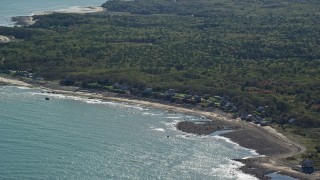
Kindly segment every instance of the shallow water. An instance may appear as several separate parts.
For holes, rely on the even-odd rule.
[[[0,85],[0,179],[256,179],[251,176],[244,174],[237,169],[241,164],[230,159],[257,155],[252,151],[241,147],[225,138],[218,136],[204,136],[188,135],[176,130],[173,125],[179,121],[195,119],[199,117],[122,103],[108,102],[41,93],[42,90],[21,88]],[[49,101],[45,101],[45,97],[50,97]]]
[[[283,175],[275,173],[271,173],[271,174],[266,175],[271,178],[273,180],[298,180],[298,179],[290,177],[290,176]]]
[[[18,16],[23,16],[35,14],[40,13],[38,12],[48,11],[71,8],[77,6],[98,6],[102,5],[105,1],[105,0],[53,0],[49,1],[39,0],[0,0],[0,26],[12,26],[13,24],[11,21],[11,17]]]

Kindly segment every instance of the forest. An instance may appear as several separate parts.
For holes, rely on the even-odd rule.
[[[0,68],[3,72],[14,71],[27,71],[47,80],[61,80],[62,84],[80,86],[90,88],[111,86],[115,83],[126,86],[133,91],[149,88],[156,92],[164,92],[170,89],[176,89],[180,94],[206,96],[225,96],[238,107],[238,112],[253,112],[258,107],[266,107],[267,111],[266,117],[270,122],[291,128],[296,132],[312,138],[315,142],[320,136],[320,34],[319,28],[320,20],[320,0],[263,0],[259,1],[245,0],[140,0],[131,1],[110,0],[102,5],[107,12],[91,14],[61,14],[57,13],[34,17],[36,23],[30,26],[16,27],[0,27],[0,35],[13,36],[24,41],[0,44]],[[298,132],[295,127],[303,127]],[[315,154],[319,153],[320,144]],[[291,123],[290,119],[296,120]]]

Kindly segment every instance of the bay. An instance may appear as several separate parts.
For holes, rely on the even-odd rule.
[[[38,89],[19,88],[10,86],[0,86],[0,179],[255,179],[254,177],[244,174],[238,169],[242,164],[231,159],[258,155],[253,151],[243,148],[225,138],[218,136],[199,136],[184,133],[176,130],[174,125],[179,121],[186,120],[199,120],[201,117],[194,116],[134,105],[53,94],[47,94]],[[49,97],[49,102],[44,98]]]

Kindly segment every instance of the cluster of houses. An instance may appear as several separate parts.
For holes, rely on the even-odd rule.
[[[185,104],[200,105],[206,108],[211,107],[220,109],[226,112],[232,112],[237,113],[241,120],[255,123],[264,126],[268,125],[268,121],[263,118],[260,115],[265,113],[267,106],[260,106],[255,109],[252,113],[246,112],[239,113],[239,108],[235,104],[231,102],[230,98],[227,96],[222,96],[214,95],[216,96],[205,95],[199,96],[201,95],[189,94],[184,94],[175,89],[169,89],[164,92],[156,92],[151,88],[146,88],[143,90],[131,89],[131,94],[138,96],[163,100],[172,102],[178,104]],[[128,91],[130,87],[116,83],[111,87],[117,90]]]
[[[267,107],[268,109],[268,106],[267,106],[261,106],[257,107],[255,111],[253,113],[243,112],[239,115],[241,120],[242,120],[255,123],[256,124],[260,124],[262,126],[266,126],[268,125],[268,121],[266,121],[262,116],[261,118],[260,114],[264,114]]]
[[[239,108],[235,104],[231,102],[230,98],[227,96],[222,96],[214,95],[216,96],[206,95],[186,94],[182,93],[175,89],[169,89],[164,92],[157,92],[150,88],[145,88],[144,90],[140,90],[136,88],[130,88],[129,86],[119,83],[115,83],[110,86],[103,86],[96,83],[86,84],[85,88],[94,89],[102,89],[117,93],[124,94],[129,94],[142,97],[148,98],[152,98],[160,100],[169,101],[177,104],[181,104],[200,105],[205,108],[217,108],[222,110],[226,112],[230,112],[237,113],[241,120],[247,121],[249,122],[253,122],[262,126],[266,126],[269,122],[260,116],[260,114],[264,114],[264,112],[267,106],[261,106],[257,107],[253,113],[245,112],[239,113]],[[36,77],[35,74],[28,71],[16,71],[11,73],[21,77],[29,78],[35,81],[41,81],[45,80],[41,77]],[[296,120],[291,118],[290,123],[292,123]]]
[[[157,92],[150,88],[145,88],[144,90],[140,90],[136,88],[131,88],[126,85],[118,83],[114,83],[113,85],[109,86],[103,86],[97,83],[87,84],[85,88],[94,89],[102,89],[117,93],[124,94],[129,94],[142,97],[151,98],[172,102],[178,104],[183,104],[200,105],[205,108],[218,108],[226,112],[230,112],[237,113],[241,120],[247,121],[249,122],[253,122],[262,126],[266,126],[269,122],[259,115],[264,113],[267,106],[261,106],[257,107],[255,111],[251,113],[245,112],[239,113],[239,108],[235,104],[231,102],[230,98],[227,96],[222,96],[214,95],[216,96],[206,95],[186,94],[182,93],[175,89],[169,89],[164,92]],[[29,78],[35,81],[41,81],[45,80],[41,77],[36,77],[35,74],[28,71],[17,71],[13,72],[10,72],[16,75],[22,77]],[[290,119],[288,123],[294,123],[295,119]]]
[[[14,74],[16,76],[27,78],[31,79],[35,81],[43,81],[44,79],[45,78],[35,76],[35,73],[31,73],[30,71],[18,71],[8,70],[5,72],[2,73],[10,74]]]

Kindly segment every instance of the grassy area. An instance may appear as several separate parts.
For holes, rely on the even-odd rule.
[[[305,153],[297,155],[291,158],[286,159],[290,161],[291,161],[297,164],[298,164],[303,160],[306,158],[313,160],[314,162],[315,167],[320,168],[320,140],[319,142],[320,136],[320,129],[318,128],[304,128],[293,126],[283,126],[273,125],[272,127],[276,129],[290,139],[299,143],[307,148],[307,150]]]

